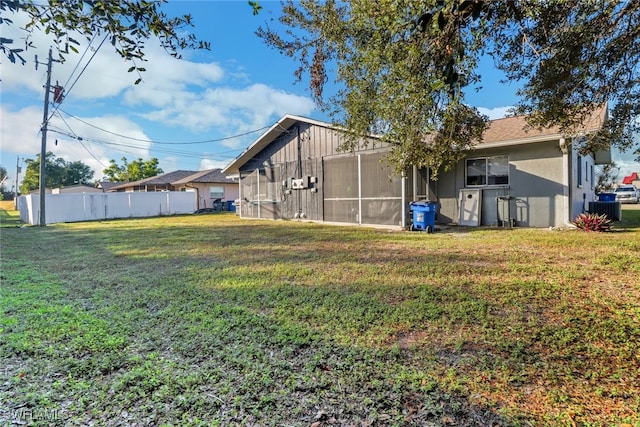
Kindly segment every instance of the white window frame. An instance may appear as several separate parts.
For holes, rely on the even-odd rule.
[[[210,186],[209,189],[210,198],[213,199],[224,199],[225,195],[225,190],[224,186]],[[222,190],[220,191],[214,191],[214,189],[217,190]]]
[[[496,155],[494,156],[477,157],[466,159],[465,162],[465,187],[483,187],[508,186],[510,182],[510,164],[508,155]],[[484,175],[476,175],[481,177],[481,183],[470,183],[469,178],[469,162],[478,162],[480,161],[484,161]],[[492,174],[490,168],[492,163],[495,165],[497,159],[505,159],[506,161],[500,167],[506,167],[506,175],[499,174],[501,175]],[[494,182],[490,182],[492,177],[503,177],[506,176],[506,182],[502,182],[498,183]]]

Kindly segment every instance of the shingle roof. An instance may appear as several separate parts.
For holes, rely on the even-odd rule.
[[[482,148],[504,146],[553,140],[564,136],[557,127],[537,129],[528,127],[524,116],[515,116],[491,121],[483,136],[483,141],[475,147]],[[255,141],[228,165],[222,170],[229,174],[237,174],[242,166],[296,122],[304,122],[330,128],[337,129],[333,124],[292,115],[286,115]],[[602,127],[607,117],[608,108],[606,102],[588,117],[580,128],[584,132],[591,132]]]
[[[163,174],[127,183],[125,183],[111,187],[111,190],[116,190],[129,187],[143,185],[166,185],[186,177],[197,173],[197,171],[182,170],[178,170],[173,172]]]
[[[526,120],[526,116],[515,116],[500,119],[492,120],[484,134],[482,144],[486,143],[507,142],[514,142],[518,141],[525,142],[530,139],[538,139],[542,137],[546,137],[561,136],[561,132],[557,126],[545,128],[533,128],[527,125]],[[593,112],[584,122],[580,129],[585,132],[590,132],[601,128],[607,117],[607,108],[606,104],[593,111]]]
[[[219,167],[215,169],[212,169],[198,172],[189,176],[183,178],[172,182],[173,185],[177,185],[189,183],[234,183],[234,181],[226,176]]]
[[[101,188],[106,192],[110,190],[110,189],[114,187],[123,184],[120,182],[100,181],[99,182],[99,188]]]

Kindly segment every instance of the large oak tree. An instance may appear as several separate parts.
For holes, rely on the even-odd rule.
[[[268,45],[299,61],[300,67],[294,72],[297,79],[308,77],[311,90],[319,104],[353,135],[343,148],[352,148],[360,136],[374,133],[392,145],[390,159],[399,171],[413,165],[431,167],[435,173],[452,165],[468,149],[481,138],[487,119],[465,101],[465,95],[482,81],[477,66],[482,55],[490,55],[498,68],[521,87],[515,113],[527,114],[531,126],[557,126],[569,136],[578,135],[581,124],[588,114],[607,101],[611,107],[611,119],[603,130],[586,138],[581,149],[588,151],[613,145],[625,150],[634,146],[633,134],[640,129],[640,2],[607,0],[576,2],[560,1],[402,0],[354,0],[349,2],[305,0],[285,0],[280,22],[287,27],[284,32],[266,25],[257,32]],[[340,90],[328,98],[322,90],[330,77],[334,78]]]

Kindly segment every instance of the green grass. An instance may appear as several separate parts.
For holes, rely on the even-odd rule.
[[[14,201],[0,201],[0,228],[7,227],[13,227],[22,225],[19,215],[18,211],[14,210]]]
[[[33,425],[49,425],[53,413],[59,425],[276,425],[529,425],[640,426],[640,211],[624,210],[623,219],[609,234],[525,229],[452,231],[430,234],[328,226],[308,223],[240,220],[232,214],[201,215],[2,229],[0,347],[3,369],[0,390],[0,425],[19,418]]]

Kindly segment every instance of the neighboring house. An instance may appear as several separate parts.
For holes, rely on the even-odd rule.
[[[55,188],[51,189],[51,194],[57,194],[78,193],[99,193],[103,192],[103,190],[94,186],[85,184],[78,184],[76,185],[72,185],[63,187]]]
[[[100,182],[97,182],[96,187],[100,189],[104,192],[109,192],[112,187],[122,184],[122,182],[98,181]]]
[[[110,188],[109,191],[114,192],[143,192],[166,191],[175,191],[175,189],[171,182],[176,181],[197,173],[197,171],[181,170],[177,170],[177,171],[166,173],[152,177],[146,178],[136,181],[121,183]]]
[[[414,168],[402,176],[395,175],[384,161],[388,148],[374,138],[351,153],[338,150],[344,139],[343,132],[331,124],[296,116],[286,115],[225,168],[224,173],[237,175],[240,181],[240,216],[247,218],[291,219],[296,218],[350,224],[382,225],[406,227],[410,222],[409,202],[421,200],[438,201],[437,222],[467,225],[511,225],[537,227],[565,226],[588,206],[588,202],[595,200],[595,185],[594,164],[610,162],[610,152],[582,155],[574,145],[570,137],[560,134],[556,129],[528,130],[523,117],[513,117],[492,121],[483,138],[453,170],[440,173],[437,181],[429,180],[429,171]],[[584,126],[584,133],[598,129],[606,121],[607,111],[605,107],[593,113]]]
[[[171,183],[177,191],[196,191],[198,202],[198,209],[208,209],[213,208],[216,202],[232,202],[239,198],[239,183],[223,174],[221,169],[210,169],[193,174]]]
[[[198,209],[206,209],[214,207],[214,202],[218,201],[220,202],[235,201],[239,196],[238,183],[227,177],[221,172],[221,169],[211,169],[203,171],[196,171],[180,170],[163,174],[129,183],[119,183],[108,190],[112,192],[144,192],[167,191],[192,191],[197,193]]]

